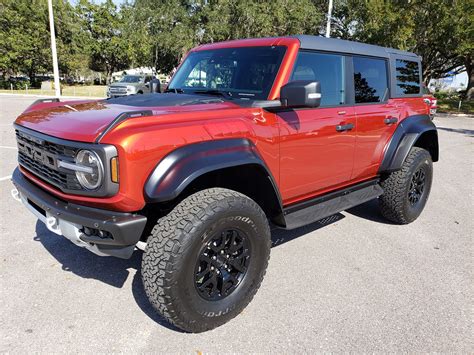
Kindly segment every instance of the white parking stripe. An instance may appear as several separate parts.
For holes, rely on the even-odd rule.
[[[2,177],[1,176],[0,181],[8,180],[11,179],[12,176],[10,174],[9,176]]]
[[[9,149],[17,150],[17,147],[9,146],[0,146],[0,148]]]

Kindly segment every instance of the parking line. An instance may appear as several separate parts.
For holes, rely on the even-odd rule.
[[[11,179],[12,176],[10,174],[9,176],[2,177],[1,176],[0,181],[8,180]]]
[[[9,146],[0,146],[0,148],[9,149],[17,150],[17,147]]]

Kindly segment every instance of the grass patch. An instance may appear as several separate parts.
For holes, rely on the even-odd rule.
[[[106,97],[106,86],[93,85],[91,86],[65,86],[61,86],[62,90],[62,95],[65,96],[95,97]],[[27,89],[29,90],[0,90],[0,93],[27,94],[32,95],[38,95],[55,96],[55,90]]]
[[[437,112],[444,113],[457,113],[474,114],[474,100],[468,101],[462,101],[460,111],[459,108],[459,100],[453,99],[449,99],[445,98],[447,99],[438,99],[438,107]]]

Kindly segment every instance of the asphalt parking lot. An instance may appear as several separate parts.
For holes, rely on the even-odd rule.
[[[434,165],[434,181],[430,198],[422,216],[410,226],[400,226],[388,224],[378,212],[375,200],[319,223],[290,232],[277,230],[273,232],[274,245],[266,277],[253,302],[236,318],[220,328],[201,334],[186,334],[172,328],[159,317],[148,303],[140,279],[140,252],[129,260],[99,257],[50,232],[9,195],[12,185],[8,177],[16,165],[16,145],[12,123],[17,115],[35,99],[0,95],[0,246],[0,352],[85,352],[236,353],[293,353],[318,351],[393,352],[474,352],[473,325],[474,118],[440,116],[434,119],[439,129],[441,161]]]

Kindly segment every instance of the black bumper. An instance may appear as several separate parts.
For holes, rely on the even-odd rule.
[[[100,209],[92,208],[80,205],[69,203],[55,197],[41,189],[31,182],[16,168],[12,176],[12,181],[15,186],[22,196],[26,198],[39,212],[44,214],[46,212],[68,222],[98,230],[110,232],[111,238],[101,238],[97,236],[88,236],[84,234],[79,238],[85,242],[96,244],[105,249],[112,249],[115,247],[125,247],[134,245],[139,241],[145,226],[147,220],[145,216],[129,213],[116,212]]]

